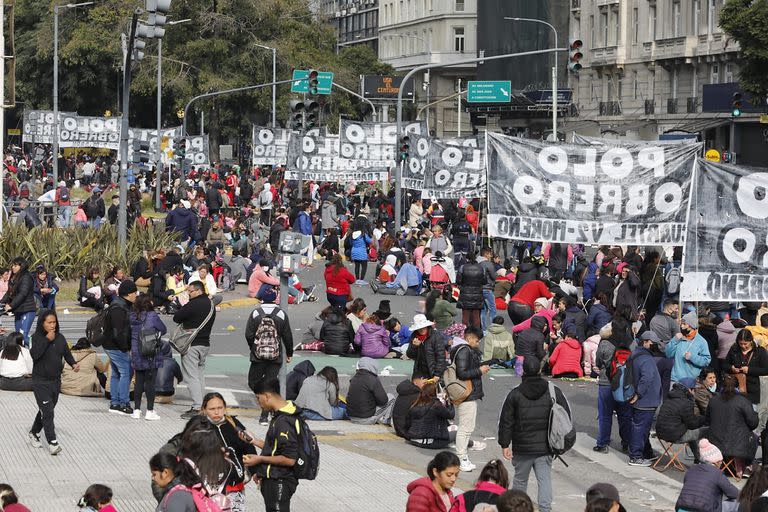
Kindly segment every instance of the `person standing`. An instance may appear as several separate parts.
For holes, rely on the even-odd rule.
[[[92,190],[92,194],[83,204],[83,209],[86,215],[88,222],[88,227],[98,229],[105,214],[106,210],[105,204],[101,194],[102,190],[98,187],[94,187]]]
[[[154,410],[155,392],[155,380],[157,369],[163,365],[163,359],[158,346],[154,355],[145,356],[142,352],[143,337],[153,337],[159,341],[159,337],[167,332],[167,328],[154,309],[151,297],[146,294],[137,297],[133,305],[133,310],[130,314],[131,336],[131,354],[132,366],[135,372],[135,384],[134,395],[135,407],[133,413],[133,419],[141,419],[141,406],[142,394],[146,394],[147,405],[145,418],[148,422],[161,419]]]
[[[15,257],[11,263],[11,274],[8,285],[8,290],[1,302],[5,305],[5,311],[14,315],[15,321],[15,330],[24,336],[24,345],[29,348],[31,331],[37,309],[34,297],[34,278],[28,270],[28,262],[22,257]]]
[[[285,358],[286,364],[291,362],[293,354],[293,338],[289,318],[286,312],[275,303],[264,303],[252,311],[248,318],[245,329],[245,338],[249,348],[250,358],[250,365],[248,377],[249,388],[255,390],[258,383],[267,380],[278,378],[282,365],[281,351],[285,350]],[[259,422],[264,426],[269,423],[267,410],[262,409]]]
[[[44,429],[45,435],[51,455],[58,455],[62,449],[58,442],[55,430],[54,419],[54,410],[57,403],[61,387],[61,376],[63,369],[63,359],[75,372],[79,372],[80,367],[73,357],[64,337],[60,332],[58,319],[55,312],[51,310],[44,310],[39,317],[30,352],[33,361],[32,380],[33,393],[39,409],[28,435],[30,444],[34,447],[41,447],[39,434]]]
[[[521,384],[508,393],[501,410],[498,427],[498,439],[505,459],[511,461],[515,471],[512,489],[526,492],[531,468],[535,473],[538,485],[538,506],[540,512],[551,512],[552,492],[551,465],[554,459],[548,444],[548,429],[552,400],[549,390],[549,384],[540,374],[540,361],[533,357],[526,357],[522,367],[524,372]],[[556,402],[564,408],[571,417],[571,411],[566,399],[559,387],[553,386]]]
[[[494,291],[496,283],[496,269],[493,260],[494,255],[493,251],[490,247],[486,246],[481,249],[481,256],[477,261],[479,265],[483,268],[485,279],[485,283],[482,289],[484,304],[481,313],[481,324],[484,332],[490,328],[497,313]]]
[[[456,364],[456,375],[458,379],[465,381],[469,380],[472,384],[472,390],[468,397],[460,403],[456,404],[457,430],[455,446],[457,454],[460,460],[460,471],[471,472],[477,467],[468,459],[467,450],[471,435],[474,430],[477,416],[477,401],[482,399],[484,395],[482,380],[482,376],[488,373],[491,368],[487,365],[481,365],[481,354],[479,347],[482,332],[476,327],[468,327],[464,334],[464,340],[455,342],[451,350],[451,360]],[[477,441],[473,446],[474,449],[483,449],[485,444]]]
[[[485,271],[481,265],[477,263],[475,254],[470,252],[467,256],[467,262],[461,268],[457,274],[456,283],[461,289],[461,293],[458,302],[458,306],[462,311],[462,322],[469,327],[481,327],[480,313],[484,306],[483,288],[486,283],[486,278]]]
[[[72,210],[70,193],[69,189],[66,185],[65,181],[61,180],[58,184],[55,194],[55,201],[58,206],[58,227],[63,228],[67,228],[71,225]]]
[[[177,311],[173,317],[174,323],[181,324],[184,329],[199,329],[186,354],[181,356],[181,364],[183,379],[187,384],[192,400],[192,407],[180,416],[184,419],[189,419],[199,414],[202,403],[205,387],[205,371],[206,359],[210,350],[210,335],[216,316],[215,308],[211,300],[206,293],[204,284],[200,281],[191,281],[186,288],[190,298],[189,302]]]
[[[699,322],[696,311],[691,311],[682,317],[680,324],[680,332],[667,343],[665,350],[666,357],[674,359],[671,377],[671,381],[678,381],[683,378],[688,377],[697,378],[702,368],[709,366],[711,358],[707,341],[698,333]]]
[[[273,205],[273,195],[271,189],[271,185],[268,181],[263,184],[263,190],[259,193],[258,200],[258,205],[260,209],[260,222],[265,226],[270,226],[271,222]]]
[[[634,394],[626,400],[632,408],[632,415],[629,448],[629,466],[648,466],[652,465],[653,452],[649,439],[649,435],[655,412],[662,402],[661,378],[651,350],[653,345],[660,340],[653,331],[646,331],[641,335],[640,344],[633,352],[627,365],[632,372],[632,381],[634,385]]]
[[[133,410],[130,406],[129,393],[132,371],[130,350],[131,346],[131,331],[129,315],[130,308],[137,296],[137,288],[133,281],[128,280],[121,283],[118,289],[118,297],[114,298],[108,309],[105,321],[102,346],[110,361],[111,368],[110,391],[111,395],[110,412],[128,415],[133,415]]]

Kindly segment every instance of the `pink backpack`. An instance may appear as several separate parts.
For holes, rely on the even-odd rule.
[[[174,492],[181,491],[188,491],[192,495],[193,501],[198,512],[231,512],[231,504],[229,498],[225,495],[219,492],[210,494],[210,495],[202,490],[202,483],[189,487],[179,484],[170,489],[162,501],[167,505],[167,501]]]

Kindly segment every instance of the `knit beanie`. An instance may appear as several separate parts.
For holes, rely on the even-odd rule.
[[[700,459],[705,462],[710,463],[716,464],[722,462],[723,456],[720,450],[707,439],[700,439],[699,443]]]
[[[698,315],[696,311],[691,311],[682,317],[682,320],[693,329],[696,330],[699,328]]]

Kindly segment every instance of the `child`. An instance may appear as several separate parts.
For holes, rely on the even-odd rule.
[[[515,358],[514,340],[512,334],[504,328],[504,319],[501,315],[493,318],[492,323],[485,334],[484,338],[483,360],[488,361],[492,359],[497,359],[501,362],[507,362]]]
[[[589,376],[592,378],[596,378],[599,376],[600,370],[596,365],[596,356],[597,348],[601,340],[600,334],[596,334],[586,339],[583,345],[584,354],[583,363],[584,375]]]
[[[385,321],[385,328],[389,331],[390,341],[390,349],[395,352],[401,354],[401,357],[405,357],[405,354],[408,348],[411,332],[407,326],[402,326],[398,319],[395,317],[391,317]]]
[[[699,446],[701,464],[692,465],[685,474],[683,485],[675,507],[678,512],[701,510],[736,510],[736,507],[728,508],[722,505],[723,495],[727,496],[730,500],[735,500],[739,496],[739,491],[727,478],[720,468],[723,458],[721,451],[707,439],[700,439]]]
[[[117,510],[111,503],[113,495],[112,489],[102,484],[93,484],[88,487],[85,493],[78,502],[78,506],[86,512],[117,512]]]

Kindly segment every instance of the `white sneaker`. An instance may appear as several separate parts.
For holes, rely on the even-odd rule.
[[[141,410],[139,409],[135,409],[131,415],[133,419],[141,419]]]
[[[49,451],[51,455],[58,455],[62,450],[61,446],[57,443],[53,444],[49,444]]]
[[[485,442],[481,441],[473,441],[473,445],[468,449],[470,449],[474,451],[481,451],[485,449],[487,445]]]
[[[29,431],[28,435],[28,439],[31,446],[35,448],[41,448],[42,446],[39,435],[37,435]]]
[[[477,468],[476,467],[468,458],[464,458],[460,460],[460,471],[465,472],[470,472]]]
[[[149,410],[146,412],[145,419],[147,421],[155,421],[160,419],[160,416],[153,410]]]

